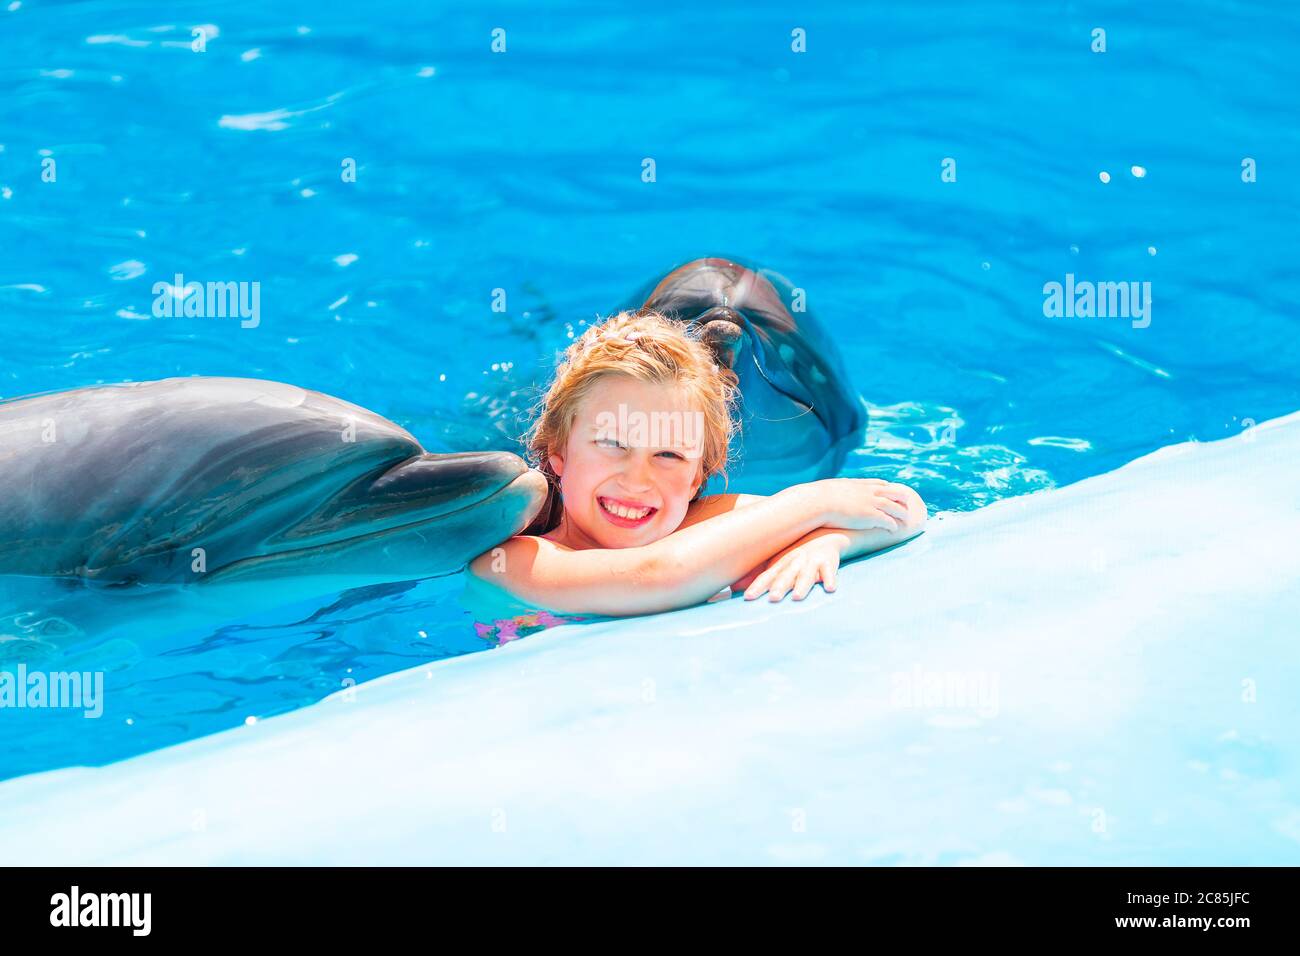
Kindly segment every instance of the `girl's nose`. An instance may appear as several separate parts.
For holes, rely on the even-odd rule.
[[[649,458],[648,454],[636,454],[629,457],[621,476],[622,483],[627,489],[629,493],[633,493],[648,490],[651,484],[650,477]]]

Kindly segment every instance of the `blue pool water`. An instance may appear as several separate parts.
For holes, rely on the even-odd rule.
[[[434,451],[511,447],[538,384],[579,324],[616,307],[647,279],[688,258],[720,252],[776,268],[807,290],[809,306],[834,332],[873,421],[843,473],[892,477],[918,487],[936,512],[962,510],[1099,474],[1172,441],[1217,439],[1300,407],[1293,226],[1300,218],[1300,131],[1290,90],[1300,89],[1300,22],[1291,6],[1224,3],[1174,14],[1117,4],[849,5],[824,13],[776,4],[659,4],[643,17],[576,4],[499,4],[485,11],[410,3],[174,5],[94,2],[68,7],[0,2],[0,396],[178,375],[235,375],[283,380],[338,395],[398,421]],[[297,708],[342,687],[421,662],[483,649],[452,578],[344,594],[191,627],[158,615],[80,617],[34,597],[25,582],[0,582],[0,665],[106,671],[105,716],[9,711],[0,720],[0,777],[114,759]],[[242,330],[234,320],[152,318],[153,283],[185,279],[260,282],[261,324]],[[1151,282],[1151,323],[1044,316],[1042,285],[1070,273],[1082,280]],[[1215,511],[1241,489],[1207,489],[1207,511]],[[210,24],[205,52],[191,50],[191,27]],[[1107,52],[1090,51],[1092,28],[1106,29]],[[807,30],[807,53],[791,52],[792,29]],[[1244,157],[1257,161],[1257,182],[1241,181]],[[943,159],[956,159],[957,182],[941,181]],[[507,312],[492,312],[493,289],[506,290]],[[490,51],[496,27],[505,28],[506,52]],[[356,182],[342,182],[343,160],[356,160]],[[656,182],[642,181],[644,159],[655,160]]]

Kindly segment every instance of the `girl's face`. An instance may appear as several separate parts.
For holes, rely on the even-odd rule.
[[[690,406],[674,385],[646,383],[621,374],[607,374],[598,379],[577,410],[564,455],[548,456],[555,474],[559,476],[570,544],[576,547],[627,548],[648,544],[677,530],[685,517],[688,506],[703,480],[703,414]]]

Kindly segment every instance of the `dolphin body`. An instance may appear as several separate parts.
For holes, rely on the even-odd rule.
[[[867,418],[864,402],[849,385],[843,363],[828,334],[812,315],[802,309],[792,282],[770,269],[751,269],[726,258],[701,258],[678,267],[643,289],[626,308],[654,310],[696,329],[722,365],[731,368],[739,378],[741,406],[739,467],[728,488],[768,495],[796,483],[836,474],[847,452],[863,439]]]
[[[0,574],[74,580],[94,586],[243,583],[310,579],[309,592],[449,574],[526,526],[545,498],[546,480],[515,455],[501,451],[429,455],[406,430],[358,406],[292,385],[236,378],[179,378],[160,381],[86,388],[0,403]]]

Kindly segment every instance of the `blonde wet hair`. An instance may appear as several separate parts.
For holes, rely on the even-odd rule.
[[[525,534],[535,534],[550,530],[558,523],[562,512],[558,479],[549,463],[549,455],[565,451],[579,406],[601,378],[620,374],[646,383],[675,385],[683,390],[690,404],[702,412],[703,428],[701,459],[703,478],[693,500],[700,498],[710,477],[721,474],[725,482],[731,442],[736,428],[734,412],[738,394],[738,378],[730,368],[718,365],[711,349],[699,339],[696,331],[651,310],[623,311],[589,328],[564,351],[549,388],[534,408],[533,423],[524,437],[527,459],[546,477],[552,489],[549,500]]]

